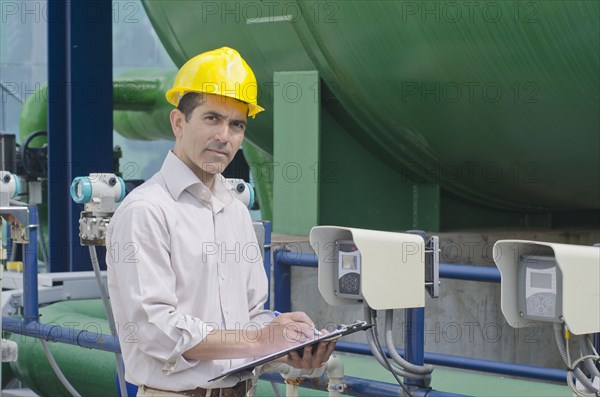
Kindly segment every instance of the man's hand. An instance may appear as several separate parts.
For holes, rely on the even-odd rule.
[[[291,347],[309,340],[314,339],[314,324],[310,318],[303,312],[292,312],[288,313],[284,313],[278,316],[271,322],[266,325],[260,332],[260,337],[259,341],[262,352],[268,354]]]
[[[183,354],[186,359],[197,360],[206,360],[260,357],[295,346],[315,338],[314,324],[304,312],[293,312],[280,315],[261,329],[223,330],[216,329],[210,332],[203,340]],[[308,361],[319,361],[315,350],[315,358],[305,359],[301,363],[294,359],[292,365],[304,365]],[[324,361],[329,357],[330,352],[325,354]],[[324,355],[319,353],[319,357]]]
[[[261,338],[261,343],[266,351],[269,353],[275,352],[316,338],[314,324],[310,318],[303,312],[282,313],[277,317],[263,329],[263,334]],[[335,346],[335,341],[321,342],[315,345],[305,347],[300,354],[295,350],[282,359],[278,360],[294,367],[308,369],[322,367],[327,361],[334,350]],[[327,330],[322,330],[323,335],[327,333]]]
[[[320,342],[316,345],[308,346],[304,347],[301,356],[297,351],[293,351],[288,354],[284,362],[293,367],[305,369],[320,368],[326,363],[335,349],[336,341],[328,341]],[[321,333],[326,334],[327,330],[322,330]]]

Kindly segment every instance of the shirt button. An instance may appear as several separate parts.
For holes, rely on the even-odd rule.
[[[225,281],[224,280],[226,279],[225,275],[221,275],[221,280]]]
[[[229,314],[229,310],[227,309],[224,310],[225,314],[229,315],[227,314]]]

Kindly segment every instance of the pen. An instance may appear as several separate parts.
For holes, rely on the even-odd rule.
[[[316,336],[320,336],[323,334],[313,326],[312,329],[312,330]],[[280,315],[282,313],[276,310],[272,312],[276,317]]]

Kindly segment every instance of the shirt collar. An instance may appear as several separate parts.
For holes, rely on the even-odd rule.
[[[227,205],[229,205],[234,199],[232,191],[233,187],[220,173],[216,176],[213,197],[213,208],[214,212],[218,212]]]
[[[183,191],[187,190],[191,194],[200,201],[212,207],[215,213],[219,211],[232,202],[233,198],[231,191],[232,187],[221,174],[216,175],[214,188],[212,192],[204,185],[187,165],[182,161],[171,151],[169,151],[160,170],[167,188],[174,199],[178,201]]]

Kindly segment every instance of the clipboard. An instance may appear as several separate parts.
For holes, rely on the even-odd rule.
[[[370,324],[365,321],[357,321],[352,324],[348,325],[341,324],[333,331],[327,334],[280,351],[276,352],[240,366],[230,369],[222,373],[218,376],[207,381],[210,382],[219,380],[231,375],[244,371],[252,371],[256,367],[264,364],[286,355],[290,352],[300,350],[307,346],[315,345],[321,342],[336,340],[342,337],[359,331],[366,330],[374,326],[376,324]]]

